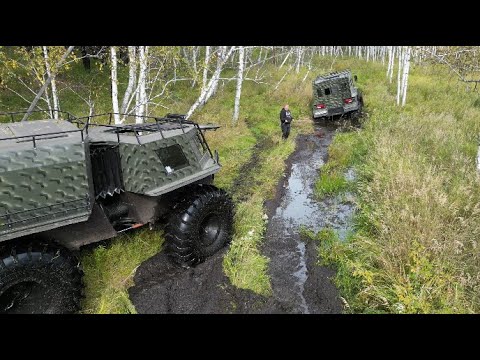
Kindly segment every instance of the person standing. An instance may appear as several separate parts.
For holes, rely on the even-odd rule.
[[[280,113],[280,117],[282,133],[282,139],[287,139],[289,135],[290,131],[291,121],[292,123],[293,118],[290,111],[289,110],[289,106],[287,103],[282,109]]]

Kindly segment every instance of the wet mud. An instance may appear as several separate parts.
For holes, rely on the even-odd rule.
[[[334,228],[342,238],[347,233],[353,208],[351,204],[340,198],[328,198],[319,202],[314,198],[313,189],[319,170],[327,160],[329,146],[335,133],[334,127],[317,126],[315,133],[308,135],[299,135],[296,140],[296,151],[288,158],[284,177],[278,182],[275,197],[265,203],[267,214],[269,219],[264,243],[261,250],[264,255],[270,258],[269,271],[273,292],[272,297],[264,297],[247,290],[239,289],[233,286],[223,272],[222,263],[227,248],[194,268],[184,269],[171,264],[164,253],[160,253],[147,260],[138,268],[134,279],[135,285],[129,289],[130,298],[138,313],[300,313],[304,314],[325,313],[342,313],[343,307],[338,292],[331,280],[335,273],[332,269],[318,265],[317,247],[314,241],[308,241],[300,236],[301,225],[315,231],[327,226]],[[242,187],[241,182],[237,182],[235,187]]]

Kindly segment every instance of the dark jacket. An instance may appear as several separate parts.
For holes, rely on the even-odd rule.
[[[286,122],[290,124],[293,119],[293,118],[290,111],[288,110],[287,112],[283,107],[280,113],[280,119],[282,124]]]

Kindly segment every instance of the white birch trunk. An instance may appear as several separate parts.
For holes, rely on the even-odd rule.
[[[128,46],[129,60],[129,78],[127,86],[123,99],[120,112],[125,114],[128,110],[128,106],[130,98],[134,89],[136,81],[137,66],[136,47],[134,46]]]
[[[51,73],[51,68],[48,56],[48,50],[46,46],[43,46],[43,51],[45,62],[46,72],[48,77],[51,77],[51,85],[50,83],[52,94],[53,106],[53,110],[57,110],[53,112],[53,116],[54,120],[59,118],[59,113],[58,111],[60,110],[55,78],[55,74]]]
[[[141,46],[139,49],[139,54],[140,70],[138,82],[138,101],[136,106],[137,108],[136,115],[136,123],[143,123],[143,119],[142,116],[145,115],[146,103],[146,84],[147,66],[148,46]]]
[[[257,63],[261,63],[260,62],[262,58],[263,50],[263,46],[260,46],[260,50],[259,55],[257,61]]]
[[[294,50],[290,50],[285,57],[279,68],[280,70],[283,67],[289,57],[293,51]]]
[[[297,54],[296,65],[296,73],[298,74],[300,69],[301,59],[301,48],[299,45],[296,50]]]
[[[387,80],[389,77],[391,65],[392,50],[392,46],[388,46],[388,62],[386,74]]]
[[[238,121],[239,117],[240,105],[241,93],[243,80],[244,66],[245,65],[244,58],[244,54],[245,50],[243,46],[240,46],[239,51],[239,62],[238,67],[237,80],[235,100],[234,109],[233,120],[234,126]]]
[[[209,82],[207,84],[202,90],[200,95],[196,102],[192,105],[188,112],[187,112],[186,116],[187,120],[193,113],[197,108],[205,104],[213,94],[218,82],[223,66],[228,59],[232,53],[234,49],[233,45],[225,56],[222,57],[221,61],[217,62],[217,67]]]
[[[192,52],[192,59],[194,74],[194,79],[192,82],[192,88],[196,86],[195,85],[197,81],[198,76],[197,59],[197,55],[199,47],[195,47],[194,45]]]
[[[139,105],[141,101],[140,98],[140,86],[138,83],[135,93],[135,103],[134,112],[135,116],[139,115],[139,109],[138,105]],[[138,124],[138,120],[141,120],[136,117],[136,121]],[[140,47],[139,48],[140,50]]]
[[[115,124],[121,124],[121,121],[119,113],[118,91],[117,68],[117,59],[116,48],[113,46],[110,47],[111,59],[111,88],[112,106],[114,115],[114,120]]]
[[[398,63],[397,82],[397,105],[400,105],[400,101],[401,83],[401,79],[403,60],[403,51],[402,47],[399,47],[398,50]]]
[[[203,72],[202,92],[204,91],[207,84],[208,76],[208,67],[210,59],[210,46],[206,46],[205,55],[205,60]]]
[[[407,47],[405,56],[405,60],[402,85],[403,89],[402,90],[402,106],[405,106],[406,102],[407,89],[408,85],[408,80],[410,64],[411,48],[412,47]]]
[[[214,81],[213,86],[208,90],[206,98],[203,104],[205,104],[211,96],[215,94],[217,90],[219,82],[220,73],[223,66],[228,59],[229,58],[225,59],[226,48],[228,48],[225,46],[221,46],[219,50],[217,50],[217,56],[218,54],[217,63],[217,69],[220,68],[220,70],[217,77],[217,70],[215,73],[216,80]]]
[[[48,89],[48,86],[45,90],[45,99],[44,99],[47,104],[48,110],[52,117],[54,117],[54,112],[52,108],[50,96]]]
[[[265,50],[264,57],[262,61],[262,64],[266,64],[265,63],[269,55],[269,49],[270,51],[269,47],[266,47]]]
[[[396,51],[396,47],[392,46],[392,50],[391,65],[389,79],[390,83],[394,82],[393,81],[394,68],[395,60],[395,54],[397,50]]]
[[[44,83],[38,92],[25,113],[21,121],[26,121],[49,85],[50,85],[52,78],[51,76],[48,76]],[[60,67],[65,61],[66,59],[73,50],[75,46],[69,46],[64,54],[57,64],[56,63],[52,72],[54,75]]]

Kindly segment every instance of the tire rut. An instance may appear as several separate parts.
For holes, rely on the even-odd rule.
[[[314,242],[304,242],[299,235],[300,222],[314,229],[324,226],[328,220],[321,212],[330,205],[326,204],[318,204],[311,198],[313,185],[319,169],[327,159],[327,149],[334,135],[333,128],[320,127],[314,135],[299,135],[296,140],[296,150],[288,157],[285,177],[278,182],[275,197],[265,203],[269,220],[262,249],[262,253],[271,259],[269,268],[274,296],[266,298],[251,291],[233,287],[223,271],[223,258],[227,250],[224,249],[195,267],[186,269],[180,268],[170,262],[164,252],[157,254],[140,265],[134,277],[135,285],[129,289],[130,298],[138,313],[217,313],[221,314],[234,313],[240,314],[253,313],[340,313],[343,309],[337,290],[331,281],[335,273],[332,269],[317,265],[317,251]],[[243,171],[233,186],[238,199],[243,193],[242,181],[248,180],[248,173]],[[255,151],[249,163],[251,165],[258,161]],[[299,218],[298,214],[306,215]]]

